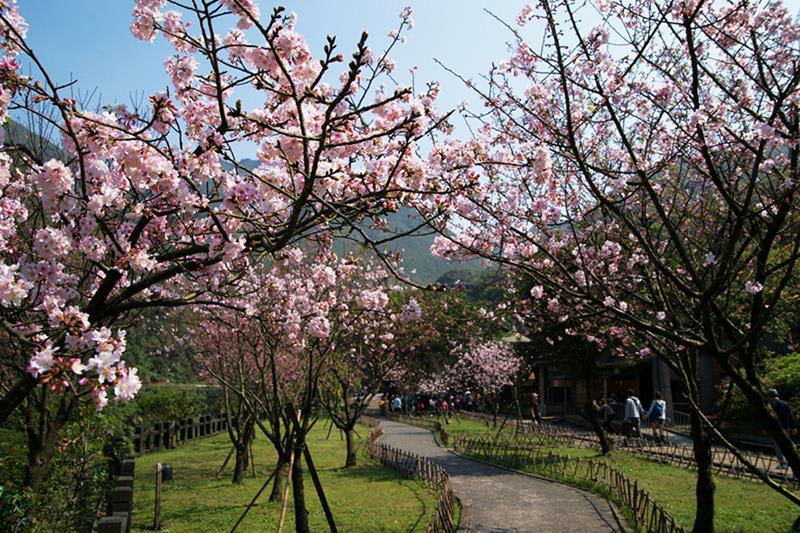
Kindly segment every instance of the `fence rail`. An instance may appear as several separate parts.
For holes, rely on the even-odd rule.
[[[212,415],[205,415],[195,418],[187,418],[176,420],[157,422],[150,426],[138,426],[134,428],[132,438],[134,453],[137,455],[162,449],[173,449],[187,441],[202,437],[215,435],[228,430],[228,418],[223,414],[216,414]]]
[[[580,448],[599,448],[599,440],[594,433],[576,431],[570,428],[548,424],[536,426],[529,422],[509,419],[505,425],[514,430],[514,436],[500,435],[506,444],[512,444],[509,439],[528,444],[539,446],[554,446],[559,445]],[[625,437],[618,435],[609,435],[616,448],[624,452],[640,456],[663,463],[683,467],[696,467],[692,447],[687,445],[659,443],[647,435],[640,437]],[[756,468],[793,490],[800,488],[800,484],[787,469],[781,469],[775,455],[741,451],[741,455]],[[733,453],[724,448],[714,448],[712,455],[714,471],[720,475],[753,481],[761,481],[759,477],[748,469]],[[467,417],[484,421],[488,420],[485,416],[469,413]]]
[[[625,506],[630,510],[638,528],[649,533],[687,533],[687,529],[682,526],[642,488],[638,486],[638,481],[632,480],[615,468],[604,462],[564,456],[530,447],[514,446],[490,438],[457,436],[452,439],[454,448],[457,452],[492,460],[514,468],[532,467],[545,476],[568,480],[582,480],[603,488],[611,493]]]
[[[406,476],[419,478],[425,481],[429,486],[437,488],[441,491],[437,504],[428,527],[428,533],[452,533],[457,525],[454,523],[457,507],[457,501],[446,470],[437,464],[422,456],[404,451],[390,446],[379,441],[383,434],[383,430],[378,422],[372,422],[368,438],[366,451],[370,456],[384,465],[398,470]]]
[[[664,463],[679,466],[695,468],[696,466],[692,448],[673,444],[667,445],[655,445],[651,443],[643,443],[638,446],[625,448],[626,452]],[[748,469],[742,462],[726,448],[712,450],[712,462],[714,471],[720,475],[753,481],[762,481],[759,477]],[[783,484],[792,490],[797,490],[800,485],[788,469],[781,469],[775,456],[739,451],[751,464],[774,480]]]

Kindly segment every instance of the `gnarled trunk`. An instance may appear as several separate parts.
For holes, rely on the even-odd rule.
[[[58,429],[50,433],[42,439],[28,439],[28,462],[25,481],[27,486],[35,492],[39,490],[50,471],[52,458],[55,452],[58,439]]]
[[[691,428],[691,434],[694,446],[694,454],[697,467],[696,498],[696,504],[697,508],[692,533],[712,533],[714,529],[714,501],[715,485],[712,475],[713,459],[712,454],[711,437],[693,408],[690,414]]]
[[[346,460],[345,467],[351,467],[356,466],[357,462],[357,453],[358,447],[355,438],[354,430],[351,428],[345,430],[346,448],[347,446],[346,455]]]
[[[589,398],[584,405],[584,418],[586,418],[599,440],[602,454],[606,455],[611,452],[612,448],[608,434],[603,427],[596,415],[596,410],[591,400]],[[587,395],[590,398],[592,397]]]
[[[249,465],[249,453],[248,443],[246,443],[242,446],[236,446],[235,457],[235,463],[232,481],[233,484],[241,484],[244,478],[247,469]]]
[[[296,533],[309,533],[308,512],[306,506],[303,480],[302,459],[302,455],[299,451],[304,445],[304,443],[298,443],[298,451],[293,466],[291,474],[292,478],[292,486],[294,505]]]
[[[26,427],[28,450],[28,462],[25,479],[25,484],[35,492],[38,491],[50,472],[52,459],[57,447],[61,430],[68,420],[73,406],[73,402],[60,403],[57,409],[50,410],[48,394],[44,389],[40,402],[35,405],[29,404],[26,410]]]
[[[592,378],[592,369],[596,366],[593,359],[591,364],[584,369],[584,379],[587,399],[584,405],[584,416],[588,421],[599,440],[602,454],[606,455],[611,452],[612,448],[608,434],[598,418],[596,410],[592,400],[594,397],[594,390]]]

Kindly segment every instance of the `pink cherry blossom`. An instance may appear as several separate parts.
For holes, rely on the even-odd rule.
[[[50,344],[41,349],[36,351],[30,361],[29,372],[35,377],[49,372],[56,362],[55,359],[55,352],[59,349]]]
[[[0,304],[16,335],[39,347],[49,340],[63,357],[49,361],[30,349],[18,359],[27,360],[39,380],[55,388],[78,377],[77,395],[92,393],[126,380],[119,390],[135,395],[137,374],[124,366],[124,321],[143,308],[226,302],[257,262],[301,242],[325,249],[335,233],[347,228],[377,226],[385,213],[445,195],[420,155],[419,139],[447,126],[435,108],[440,87],[434,84],[416,93],[410,87],[377,94],[391,62],[377,69],[374,58],[388,57],[396,39],[384,51],[370,50],[365,40],[356,45],[352,67],[337,53],[316,53],[296,28],[296,17],[276,10],[264,21],[257,1],[222,1],[211,28],[202,6],[161,0],[135,0],[130,31],[147,42],[163,36],[172,51],[161,66],[172,84],[144,99],[141,109],[120,105],[84,110],[39,59],[31,48],[21,45],[28,29],[14,2],[0,2],[3,29],[0,40],[5,56],[0,62],[0,118],[7,119],[9,108],[36,113],[59,138],[49,139],[62,150],[58,157],[33,153],[14,138],[0,154]],[[335,332],[329,313],[340,305],[331,293],[346,265],[326,266],[304,280],[276,276],[273,281],[291,287],[284,314],[275,320],[289,338],[305,343],[304,331],[327,337]],[[384,293],[365,288],[361,304],[367,312],[384,311],[389,301]],[[254,166],[242,166],[242,141],[256,145],[258,161]],[[412,26],[409,12],[402,13],[397,37]],[[18,72],[22,65],[36,65],[29,75]],[[27,378],[23,384],[30,392],[36,385]],[[259,98],[242,98],[254,90]]]

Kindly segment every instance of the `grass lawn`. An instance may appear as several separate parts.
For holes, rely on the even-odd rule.
[[[739,480],[722,476],[716,476],[715,511],[715,526],[718,532],[788,532],[800,512],[799,508],[767,487],[757,482]],[[678,522],[688,527],[692,526],[695,510],[695,492],[696,475],[695,471],[650,461],[617,451],[611,459],[615,466],[629,476],[639,480],[639,484],[646,490],[674,516]]]
[[[760,483],[735,479],[716,475],[715,524],[718,532],[789,532],[800,511],[795,505]],[[640,485],[647,490],[656,501],[662,505],[683,525],[690,529],[693,522],[695,510],[695,492],[696,474],[694,470],[659,463],[618,451],[608,458],[601,457],[596,450],[577,448],[543,448],[543,450],[563,455],[609,461],[629,477],[638,480]],[[468,418],[452,417],[445,427],[452,435],[496,433],[496,429],[486,426],[483,422]]]
[[[503,416],[498,417],[498,428],[496,429],[486,425],[484,422],[476,419],[454,415],[450,416],[446,424],[444,416],[426,415],[422,415],[414,418],[410,417],[402,417],[400,421],[414,424],[414,419],[422,420],[439,421],[450,435],[473,435],[490,433],[495,433],[500,427],[503,421]],[[504,433],[509,432],[513,434],[513,430],[507,425],[503,430]]]
[[[503,416],[498,417],[498,424],[497,428],[492,428],[491,425],[487,426],[484,422],[476,419],[458,416],[449,417],[449,423],[443,425],[445,429],[450,435],[471,435],[485,433],[496,433],[503,421]],[[504,426],[503,433],[507,432],[510,428]],[[440,422],[444,422],[443,417],[439,417]]]
[[[266,438],[258,436],[254,445],[257,476],[253,478],[250,470],[242,485],[237,486],[230,483],[231,465],[219,480],[213,478],[231,447],[227,434],[220,435],[188,443],[174,450],[146,454],[136,459],[133,531],[144,532],[152,526],[154,498],[154,472],[157,461],[172,464],[174,481],[164,484],[162,492],[162,531],[169,533],[192,532],[225,532],[229,530],[272,470],[275,454]],[[371,462],[363,454],[359,455],[360,465],[343,470],[345,444],[334,430],[326,441],[327,431],[320,420],[309,437],[309,447],[340,531],[379,532],[425,531],[436,504],[437,494],[419,481],[404,478],[394,471]],[[237,531],[275,531],[280,513],[280,503],[268,503],[269,487]],[[326,531],[327,524],[310,477],[305,475],[305,486],[311,531]],[[294,531],[293,509],[290,490],[290,500],[284,531]],[[369,432],[367,426],[360,426],[357,431],[364,440]]]

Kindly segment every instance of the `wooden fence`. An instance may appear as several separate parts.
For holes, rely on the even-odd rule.
[[[491,438],[456,436],[452,441],[455,450],[466,455],[479,457],[503,464],[513,468],[530,467],[544,476],[569,481],[585,481],[609,492],[629,510],[638,528],[649,533],[687,533],[688,530],[676,522],[672,516],[652,499],[648,492],[641,488],[636,480],[632,480],[612,466],[605,462],[559,455],[530,447],[509,445]]]
[[[551,424],[536,426],[529,422],[509,419],[505,425],[514,430],[514,435],[501,434],[500,440],[510,445],[561,446],[579,448],[599,448],[599,440],[594,433],[576,431],[570,428]],[[618,450],[663,463],[683,467],[696,468],[692,446],[679,444],[663,444],[655,441],[649,435],[627,438],[620,435],[608,435]],[[789,470],[779,468],[779,463],[774,454],[765,454],[743,451],[738,452],[758,469],[767,474],[774,480],[785,485],[791,490],[797,490],[800,485]],[[712,452],[714,471],[719,475],[760,482],[760,478],[752,472],[731,452],[724,448],[714,448]],[[469,413],[467,417],[488,422],[489,418],[484,415]]]
[[[398,470],[406,476],[421,478],[430,486],[440,490],[440,496],[428,527],[428,533],[452,533],[458,525],[454,523],[457,507],[457,502],[447,473],[444,468],[424,457],[395,448],[379,442],[380,437],[384,434],[379,424],[372,424],[368,438],[366,451],[370,456],[384,465]]]
[[[95,522],[94,531],[98,533],[129,533],[131,529],[131,522],[134,482],[135,461],[132,457],[124,460],[117,464],[112,466],[114,479],[107,501],[106,515]]]
[[[609,435],[616,448],[626,453],[637,455],[666,464],[684,467],[696,468],[692,447],[688,445],[659,443],[648,437],[636,438],[627,438],[617,435]],[[540,439],[544,445],[557,442],[567,446],[583,448],[599,448],[599,439],[592,433],[582,433],[563,429],[552,429],[547,424],[535,429],[529,425],[526,433],[521,432],[517,434],[516,438]],[[760,478],[752,472],[728,449],[715,447],[712,451],[713,470],[719,475],[760,482]],[[793,476],[790,470],[780,468],[778,461],[774,454],[769,455],[744,451],[738,452],[755,467],[775,480],[788,486],[792,490],[796,490],[800,486]]]
[[[228,420],[224,414],[217,414],[213,415],[204,415],[197,418],[188,418],[177,420],[158,422],[150,426],[139,426],[134,428],[134,432],[132,437],[134,453],[137,455],[161,449],[172,449],[187,441],[202,437],[211,436],[226,431],[228,427]]]
[[[635,446],[630,446],[622,449],[627,452],[660,462],[685,467],[696,468],[692,447],[680,445],[661,445],[645,442]],[[761,482],[760,478],[752,472],[731,452],[725,448],[715,448],[712,452],[713,469],[717,474],[735,478]],[[789,469],[780,469],[778,459],[773,455],[769,455],[740,451],[743,456],[754,466],[791,490],[798,490],[800,486]]]

